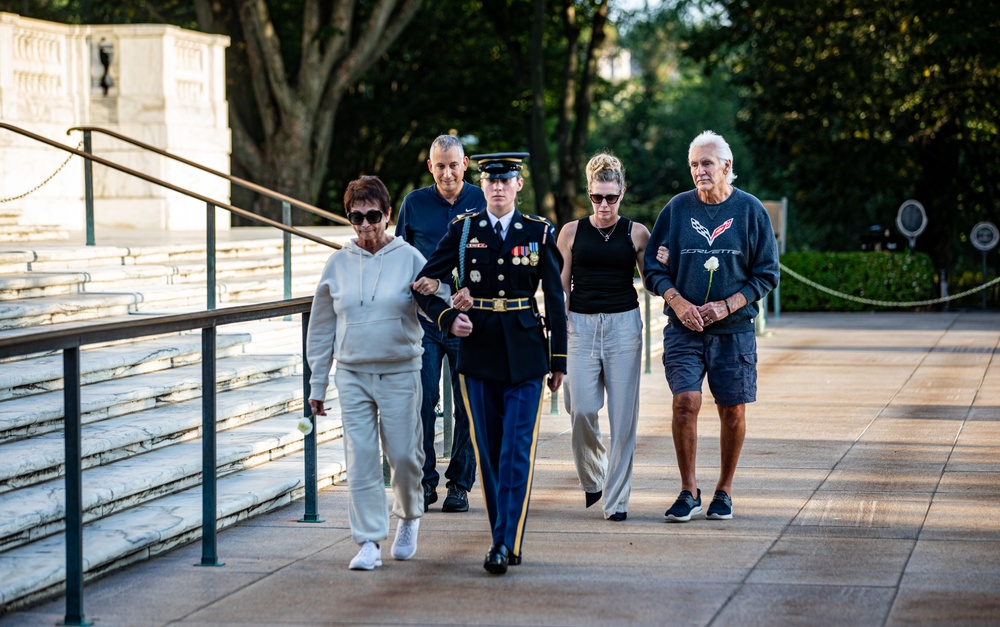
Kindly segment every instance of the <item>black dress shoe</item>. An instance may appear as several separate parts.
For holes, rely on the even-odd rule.
[[[585,492],[586,507],[589,508],[593,505],[601,500],[603,492],[604,491],[600,490],[596,492]]]
[[[502,543],[494,543],[486,556],[484,563],[484,568],[492,574],[504,574],[507,572],[509,560],[507,547]]]
[[[426,484],[423,484],[424,502],[424,512],[426,513],[428,510],[430,505],[434,503],[438,500],[438,496],[435,488]]]
[[[508,566],[516,566],[522,564],[522,559],[520,555],[515,555],[511,553],[508,556]]]
[[[617,512],[608,517],[608,521],[609,520],[618,522],[627,520],[627,512]]]

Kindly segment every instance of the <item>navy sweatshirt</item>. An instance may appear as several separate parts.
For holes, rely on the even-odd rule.
[[[725,201],[717,204],[707,204],[700,200],[695,190],[678,194],[662,209],[655,223],[644,257],[644,284],[651,292],[662,296],[673,286],[685,299],[697,305],[724,299],[740,291],[749,304],[706,328],[704,332],[720,334],[753,331],[753,319],[758,313],[757,302],[779,284],[779,261],[776,240],[768,214],[759,199],[734,187],[733,192]],[[706,300],[710,273],[704,265],[713,255],[719,260],[719,266],[712,276],[711,291]],[[657,248],[662,245],[670,249],[669,267],[656,261]],[[664,311],[674,325],[682,326],[671,308],[665,304]]]
[[[464,181],[462,189],[454,203],[450,203],[441,196],[435,185],[414,190],[405,197],[400,208],[395,229],[395,235],[402,238],[419,250],[424,257],[429,259],[440,241],[446,233],[449,225],[456,216],[481,210],[486,206],[485,196],[481,188]]]

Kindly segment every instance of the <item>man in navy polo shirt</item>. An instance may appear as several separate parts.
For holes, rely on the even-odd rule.
[[[423,484],[426,511],[438,498],[436,489],[440,478],[436,466],[435,438],[436,406],[439,400],[442,362],[444,355],[448,356],[454,394],[455,421],[451,459],[445,474],[448,492],[442,507],[443,512],[464,512],[468,510],[468,493],[475,481],[476,463],[474,451],[471,444],[468,417],[461,397],[457,367],[459,347],[459,338],[442,333],[435,324],[421,316],[420,321],[424,329],[421,377],[423,391],[421,417],[424,430],[423,444],[425,453]],[[395,234],[417,248],[426,258],[430,258],[454,218],[467,213],[481,211],[486,205],[484,194],[479,186],[465,184],[464,175],[469,161],[459,140],[453,135],[442,135],[433,140],[427,164],[436,184],[412,192],[405,197],[400,208]]]

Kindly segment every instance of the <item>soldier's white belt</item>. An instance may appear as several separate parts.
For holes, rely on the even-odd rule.
[[[494,299],[473,299],[472,309],[483,310],[497,312],[501,312],[531,309],[531,298],[510,299],[496,298]]]

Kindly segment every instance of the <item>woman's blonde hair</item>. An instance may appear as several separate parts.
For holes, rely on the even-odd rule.
[[[624,167],[619,159],[609,152],[599,152],[592,157],[587,164],[586,171],[588,192],[594,182],[616,182],[621,190],[625,190]]]

